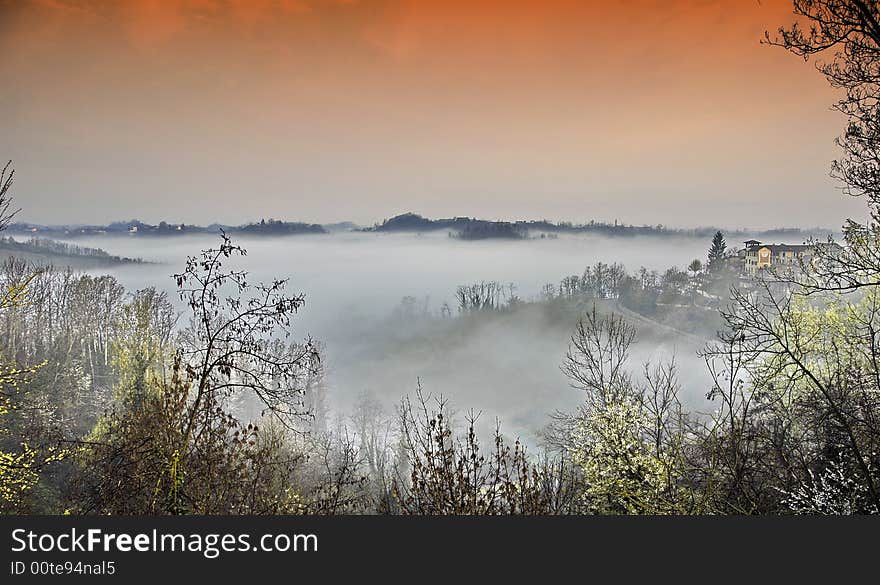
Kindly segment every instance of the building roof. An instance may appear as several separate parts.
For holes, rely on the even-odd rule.
[[[789,251],[792,252],[799,252],[814,248],[814,245],[809,245],[801,244],[803,245],[780,244],[773,244],[769,245],[764,245],[760,247],[769,248],[771,252],[776,253]]]

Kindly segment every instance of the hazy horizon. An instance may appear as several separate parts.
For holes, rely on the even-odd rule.
[[[547,221],[553,223],[569,222],[575,225],[587,225],[592,222],[609,225],[617,222],[621,225],[636,227],[651,227],[662,225],[664,229],[685,231],[716,228],[727,231],[750,233],[779,230],[794,229],[806,232],[815,231],[824,231],[839,233],[841,226],[814,224],[783,224],[758,227],[749,225],[739,225],[718,223],[706,224],[676,224],[638,223],[623,222],[616,218],[595,218],[577,219],[565,217],[555,218],[543,216],[518,217],[510,216],[467,216],[463,214],[452,214],[448,216],[426,216],[416,211],[401,211],[364,222],[359,222],[342,217],[328,221],[314,221],[308,218],[296,217],[287,217],[269,214],[230,221],[210,220],[206,218],[183,223],[200,227],[205,227],[213,225],[239,226],[271,219],[280,221],[331,226],[342,224],[352,224],[356,229],[369,228],[380,224],[384,221],[408,213],[413,213],[431,220],[440,220],[466,216],[476,220],[513,222],[522,221]],[[45,221],[32,217],[23,210],[13,218],[13,223],[41,225],[48,227],[71,226],[99,226],[136,221],[151,225],[157,225],[163,221],[173,225],[181,222],[175,217],[165,216],[160,213],[147,213],[141,216],[137,215],[121,216],[105,221],[91,221],[87,220],[71,222],[57,221]],[[283,237],[297,237],[300,235],[280,236]],[[435,230],[441,231],[442,227]]]
[[[489,219],[540,218],[675,226],[832,227],[861,214],[861,202],[843,197],[828,175],[843,121],[830,107],[836,95],[812,64],[760,43],[764,32],[793,21],[788,0],[737,0],[482,2],[407,0],[305,0],[283,1],[133,0],[125,3],[0,0],[0,73],[6,81],[0,104],[6,115],[2,158],[14,160],[20,220],[44,223],[101,223],[134,217],[147,221],[239,223],[270,216],[320,223],[351,221],[365,225],[410,209],[428,217],[463,215]]]

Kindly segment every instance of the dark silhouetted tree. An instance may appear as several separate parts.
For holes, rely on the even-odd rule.
[[[292,427],[295,420],[310,415],[304,407],[304,383],[319,357],[312,343],[296,344],[293,351],[281,339],[289,337],[291,318],[304,303],[304,296],[288,296],[284,294],[286,280],[275,280],[269,284],[250,285],[247,272],[223,269],[224,261],[236,256],[244,256],[246,251],[233,243],[226,234],[221,234],[221,245],[188,258],[183,272],[175,275],[181,298],[191,309],[190,326],[184,333],[179,353],[186,373],[193,386],[193,413],[199,412],[199,404],[208,394],[233,395],[241,392],[251,393],[285,426]],[[188,443],[197,420],[188,421],[183,443]]]
[[[12,207],[13,203],[12,197],[10,192],[14,178],[15,170],[11,168],[12,162],[10,159],[0,172],[0,230],[5,229],[9,224],[13,218],[20,210]]]
[[[712,243],[708,252],[708,265],[710,270],[717,270],[720,266],[726,255],[727,247],[724,237],[721,231],[717,231],[713,237]]]

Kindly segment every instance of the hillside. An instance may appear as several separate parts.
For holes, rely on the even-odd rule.
[[[17,241],[10,237],[0,237],[0,259],[5,260],[13,257],[36,264],[43,265],[68,266],[77,269],[86,269],[108,267],[130,264],[142,264],[143,260],[112,255],[101,249],[78,246],[43,238],[33,238],[23,242]]]

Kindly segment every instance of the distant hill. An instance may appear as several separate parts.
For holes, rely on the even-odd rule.
[[[465,223],[454,237],[465,240],[502,239],[523,239],[528,237],[528,231],[524,229],[519,225],[507,222],[496,222],[480,220],[472,220]]]
[[[465,217],[448,219],[442,219],[432,220],[411,212],[407,212],[385,220],[380,224],[376,224],[370,231],[424,231],[448,228],[453,228],[471,220]]]
[[[366,230],[380,232],[419,232],[441,230],[451,230],[453,237],[468,240],[497,239],[522,239],[528,236],[528,232],[517,224],[508,222],[481,220],[465,217],[431,220],[414,213],[405,213],[386,220]]]
[[[43,265],[61,265],[81,269],[95,268],[128,264],[141,264],[144,260],[117,256],[112,255],[101,249],[78,246],[43,238],[35,238],[22,242],[17,241],[10,237],[0,237],[0,258],[5,259],[12,257]]]
[[[10,233],[29,234],[38,237],[63,238],[68,239],[83,237],[106,236],[151,237],[171,237],[198,234],[216,234],[222,231],[231,234],[280,236],[306,234],[318,234],[329,233],[322,225],[297,222],[290,222],[272,219],[236,226],[217,224],[201,226],[191,224],[162,222],[154,225],[134,219],[129,221],[114,222],[106,225],[56,225],[52,226],[27,223],[14,223],[7,228]]]
[[[271,219],[267,221],[265,219],[258,223],[252,223],[225,231],[232,233],[239,233],[249,235],[256,235],[275,236],[305,234],[325,234],[329,232],[322,226],[318,224],[310,224],[298,222],[287,222]]]
[[[14,223],[8,226],[7,231],[11,233],[24,234],[29,234],[35,237],[63,238],[68,239],[82,237],[114,235],[119,236],[173,236],[197,233],[211,233],[220,231],[194,225],[176,224],[170,224],[163,221],[156,225],[149,224],[136,220],[123,222],[115,222],[105,225],[45,225],[29,223]]]
[[[325,234],[343,231],[388,232],[426,232],[446,230],[451,237],[466,240],[539,238],[559,234],[595,234],[607,236],[680,236],[710,238],[719,228],[713,227],[683,228],[671,228],[661,225],[632,225],[615,222],[591,221],[587,223],[558,222],[543,220],[496,221],[461,216],[449,218],[431,219],[409,211],[390,218],[367,228],[360,228],[352,222],[340,222],[326,225],[270,219],[235,226],[215,223],[206,226],[162,221],[155,225],[136,220],[114,222],[106,225],[44,225],[28,223],[13,223],[8,228],[9,233],[24,234],[36,237],[62,239],[102,236],[155,237],[171,237],[195,234],[217,234],[222,230],[231,235],[268,236],[290,236],[314,234]],[[800,243],[811,238],[825,239],[831,231],[826,229],[775,228],[767,230],[733,230],[721,229],[730,245],[752,238],[762,241],[785,241],[789,243]]]
[[[328,224],[323,224],[322,227],[329,232],[337,232],[352,231],[359,230],[361,226],[349,221],[340,222]]]
[[[550,234],[585,234],[590,233],[608,236],[635,236],[642,235],[665,236],[683,236],[711,238],[719,228],[705,227],[685,229],[669,228],[662,225],[629,225],[616,222],[610,223],[592,221],[583,225],[570,222],[553,222],[546,220],[495,221],[464,217],[429,219],[415,213],[409,212],[385,220],[363,231],[386,232],[425,232],[449,229],[454,237],[470,240],[493,238],[520,239]],[[782,239],[793,242],[801,242],[813,237],[826,238],[830,231],[821,229],[777,228],[768,230],[721,230],[730,244],[735,244],[738,238]]]

